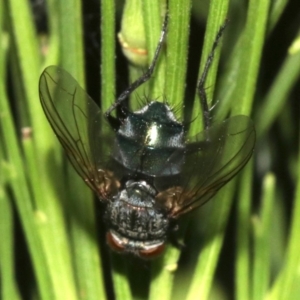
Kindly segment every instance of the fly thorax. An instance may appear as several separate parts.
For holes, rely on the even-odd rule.
[[[170,107],[164,103],[156,102],[151,102],[142,109],[133,113],[129,113],[118,130],[115,141],[115,146],[113,154],[114,159],[129,170],[142,173],[151,176],[162,176],[175,175],[180,173],[184,160],[185,143],[184,138],[184,126],[176,120],[175,116]]]

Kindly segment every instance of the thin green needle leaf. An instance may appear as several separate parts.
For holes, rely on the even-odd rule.
[[[249,3],[249,7],[246,26],[243,34],[241,48],[243,52],[241,55],[241,62],[238,74],[238,80],[235,91],[232,96],[233,104],[232,114],[244,114],[249,115],[251,110],[258,74],[265,36],[270,1],[253,1]]]
[[[256,117],[256,122],[257,130],[259,137],[265,135],[274,121],[280,114],[284,106],[289,99],[290,92],[296,83],[299,78],[300,74],[300,38],[299,33],[292,43],[290,47],[286,57],[283,63],[281,68],[277,74],[275,79],[270,89],[261,104],[260,108],[257,112]]]
[[[97,243],[97,238],[95,226],[95,219],[93,197],[92,193],[75,171],[72,166],[68,163],[68,179],[65,184],[69,187],[65,203],[70,221],[71,237],[73,253],[73,260],[75,264],[76,275],[78,289],[81,299],[101,299],[105,297],[104,283],[100,258]],[[84,87],[85,78],[83,52],[83,27],[81,1],[75,0],[59,1],[60,36],[61,54],[61,65],[76,78],[82,87]],[[73,111],[66,111],[65,114],[69,114],[65,118],[71,115]]]
[[[273,208],[275,200],[275,178],[273,174],[267,174],[264,179],[263,186],[263,191],[261,212],[259,217],[254,217],[254,257],[253,276],[252,295],[252,299],[263,299],[266,295],[269,286],[270,278],[270,257],[271,259],[270,251],[271,249],[270,244],[272,231],[271,228],[271,217],[273,212]]]
[[[106,0],[101,1],[101,15],[103,16],[101,19],[101,38],[102,36],[101,45],[101,100],[102,110],[105,111],[110,107],[115,100],[116,95],[115,86],[115,46],[116,42],[115,25],[115,5],[114,1]]]
[[[183,3],[176,0],[169,1],[169,6],[168,10],[169,16],[167,32],[167,42],[166,67],[165,96],[170,105],[176,108],[180,108],[178,117],[183,117],[183,110],[185,86],[184,83],[186,80],[186,74],[188,55],[189,26],[191,10],[191,1],[185,0],[183,6]]]
[[[0,263],[1,285],[1,290],[0,294],[2,300],[20,300],[21,298],[17,285],[15,273],[14,257],[13,254],[14,253],[13,248],[14,231],[13,224],[13,212],[10,200],[7,194],[4,189],[4,182],[2,181],[3,177],[0,177],[0,235],[1,239],[0,248]],[[3,170],[3,166],[0,158],[0,164],[1,170]]]
[[[165,15],[165,11],[164,6],[165,1],[154,0],[152,1],[144,1],[142,6],[145,29],[147,44],[148,53],[148,57],[149,63],[154,56],[155,51],[160,37],[163,20]],[[156,79],[151,82],[152,87],[148,96],[152,99],[156,99],[160,101],[163,101],[165,81],[165,56],[163,51],[160,56],[158,64],[153,75],[153,77]]]
[[[300,225],[300,152],[299,135],[298,138],[298,150],[297,173],[296,190],[292,212],[292,221],[289,236],[287,250],[286,248],[285,260],[283,264],[283,267],[272,288],[268,295],[267,299],[295,299],[299,297],[300,291],[299,286],[300,278],[299,274],[300,262],[300,229],[299,231]]]
[[[198,75],[198,80],[202,73],[209,54],[211,51],[213,43],[216,37],[216,34],[226,19],[228,10],[229,1],[221,1],[220,0],[211,2],[210,6],[209,15],[207,23],[206,31],[199,70]],[[213,64],[212,64],[208,73],[207,78],[205,82],[205,87],[209,87],[208,103],[209,107],[213,98],[215,84],[217,73],[219,59],[220,53],[220,44],[214,56]],[[203,124],[202,115],[198,113],[202,111],[198,91],[196,91],[196,96],[195,98],[192,116],[192,120],[197,118],[197,122],[193,122],[191,128],[189,135],[192,136],[196,134],[203,129]]]
[[[229,213],[232,201],[235,180],[232,180],[227,186],[223,188],[222,193],[219,193],[213,200],[214,209],[212,211],[209,217],[210,222],[207,226],[208,229],[205,236],[204,244],[204,248],[202,249],[195,267],[195,271],[192,280],[186,299],[188,300],[199,299],[208,299],[213,280],[214,274],[219,256],[223,241]]]
[[[237,239],[236,260],[235,283],[235,291],[236,299],[250,299],[250,283],[249,279],[250,271],[250,219],[252,191],[252,182],[253,162],[249,162],[245,169],[241,178],[241,186],[239,192],[237,207],[237,220],[238,224],[237,227]]]

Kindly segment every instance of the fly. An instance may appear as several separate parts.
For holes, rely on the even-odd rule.
[[[46,116],[74,168],[84,181],[97,195],[101,202],[105,204],[105,218],[107,226],[107,242],[112,249],[119,252],[132,253],[143,258],[155,257],[163,252],[167,238],[174,228],[174,224],[180,216],[191,211],[207,202],[246,165],[252,155],[255,143],[255,128],[250,118],[242,115],[234,116],[219,123],[210,124],[210,116],[204,84],[217,46],[227,22],[220,27],[211,51],[197,86],[203,111],[204,130],[191,138],[187,139],[187,126],[178,121],[169,105],[156,101],[149,102],[139,110],[132,112],[125,106],[124,102],[134,90],[150,79],[156,65],[166,33],[166,21],[153,59],[147,71],[124,91],[104,114],[96,104],[69,73],[56,66],[50,66],[45,69],[40,78],[39,87],[40,100]],[[118,108],[121,112],[121,117],[115,118],[111,113]]]

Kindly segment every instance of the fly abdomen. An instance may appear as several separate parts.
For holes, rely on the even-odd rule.
[[[157,241],[165,239],[169,224],[167,217],[154,206],[154,198],[156,193],[152,187],[144,181],[135,182],[133,181],[128,181],[125,188],[116,196],[114,201],[110,202],[107,207],[106,218],[109,222],[109,227],[123,237],[132,240],[145,241],[149,241],[153,240]]]

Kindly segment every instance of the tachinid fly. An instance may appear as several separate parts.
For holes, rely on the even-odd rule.
[[[219,30],[210,55],[197,86],[204,114],[205,130],[193,137],[186,138],[187,127],[176,119],[175,115],[167,104],[155,101],[150,102],[138,111],[132,112],[123,103],[133,91],[151,77],[166,33],[166,21],[153,60],[145,74],[128,87],[118,98],[108,111],[103,114],[98,106],[79,85],[75,79],[66,71],[56,66],[47,67],[40,77],[39,88],[41,103],[47,118],[75,169],[85,182],[106,206],[105,218],[108,227],[107,241],[111,248],[120,252],[130,252],[143,258],[153,258],[163,251],[165,243],[178,217],[202,205],[215,195],[217,191],[235,176],[246,164],[252,155],[255,143],[255,128],[250,118],[242,115],[232,117],[222,122],[211,125],[204,84],[218,42],[227,22]],[[121,117],[115,118],[110,114],[118,107]]]

